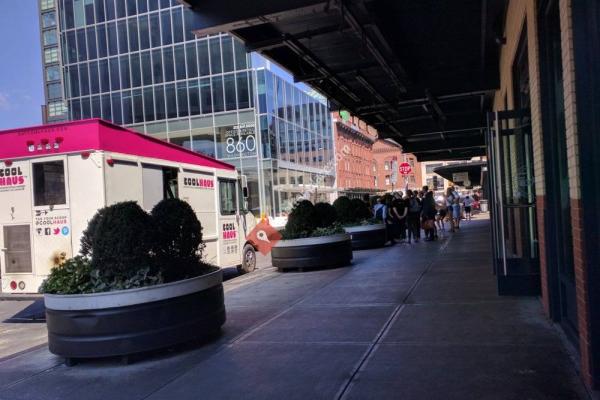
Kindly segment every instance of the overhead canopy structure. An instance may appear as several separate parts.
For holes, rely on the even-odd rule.
[[[473,187],[474,186],[482,186],[485,180],[484,176],[485,176],[484,169],[487,165],[487,162],[482,161],[480,162],[473,162],[452,164],[438,167],[433,169],[433,172],[439,175],[457,185]],[[466,183],[467,180],[469,184]]]
[[[464,159],[485,154],[484,128],[486,124],[485,113],[489,108],[493,91],[498,87],[499,44],[503,42],[500,30],[505,12],[505,0],[402,1],[392,0],[263,0],[259,2],[243,0],[179,0],[196,11],[193,29],[199,35],[230,32],[243,40],[249,51],[257,51],[289,70],[298,82],[306,82],[328,97],[334,108],[345,109],[377,128],[381,136],[394,139],[421,161],[441,159]]]

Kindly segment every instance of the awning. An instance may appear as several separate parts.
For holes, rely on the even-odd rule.
[[[485,176],[485,171],[481,171],[487,168],[487,162],[483,161],[483,162],[478,161],[476,162],[460,163],[437,167],[433,169],[433,172],[452,182],[453,184],[468,187],[481,186],[483,181],[482,176]]]
[[[332,0],[328,1],[306,0],[265,0],[258,2],[243,0],[185,0],[196,12],[193,28],[198,35],[230,32],[243,40],[249,51],[257,51],[288,69],[297,81],[309,84],[332,100],[332,109],[345,109],[378,129],[381,137],[394,139],[421,161],[445,159],[467,159],[485,154],[484,130],[486,125],[485,115],[491,106],[491,97],[498,84],[499,47],[502,43],[502,29],[506,0],[401,1],[393,0]]]

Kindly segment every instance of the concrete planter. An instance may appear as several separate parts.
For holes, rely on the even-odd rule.
[[[285,270],[296,269],[300,270],[322,268],[332,268],[344,266],[350,264],[352,257],[352,247],[350,235],[346,234],[335,234],[337,235],[287,240],[281,240],[273,247],[271,252],[272,260],[272,265],[280,270]]]
[[[218,332],[226,319],[222,281],[222,271],[218,270],[199,277],[148,287],[92,294],[70,295],[44,294],[45,302],[49,349],[54,354],[65,357],[68,363],[77,358],[91,358],[113,356],[124,356],[165,347],[209,335]]]
[[[386,242],[386,228],[385,224],[375,224],[373,225],[361,225],[349,227],[345,227],[345,231],[351,236],[353,250],[369,249],[374,248],[383,247]]]

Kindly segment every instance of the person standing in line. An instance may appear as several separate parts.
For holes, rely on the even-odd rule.
[[[402,192],[394,192],[393,207],[394,216],[396,223],[396,231],[397,237],[402,243],[406,238],[406,223],[407,209],[404,202],[402,198]]]
[[[408,232],[408,243],[411,243],[411,238],[413,238],[415,242],[418,242],[420,237],[420,220],[421,206],[418,200],[417,191],[408,191],[409,196],[408,201],[408,212],[407,216]]]
[[[455,188],[453,188],[453,202],[452,206],[453,214],[453,219],[455,222],[455,229],[460,229],[461,211],[460,196],[458,192],[457,192]]]
[[[437,207],[433,191],[431,191],[431,196],[433,200],[433,204],[435,212],[432,225],[433,225],[433,236],[436,240],[438,236],[438,229],[437,225],[435,221],[437,214]],[[430,191],[428,185],[424,185],[422,188],[423,198],[422,203],[422,207],[424,206],[424,202],[427,195]]]
[[[375,200],[376,202],[373,208],[373,214],[375,219],[379,220],[383,223],[385,223],[386,208],[381,197],[377,196]]]
[[[472,217],[471,214],[472,210],[472,206],[474,202],[473,198],[469,195],[468,195],[464,198],[463,202],[464,206],[465,220],[470,221]]]
[[[384,212],[385,217],[384,222],[386,226],[386,231],[388,240],[392,246],[396,244],[395,238],[393,214],[392,207],[392,201],[393,197],[389,194],[385,194],[383,197],[383,202],[385,206],[385,214]]]
[[[425,240],[430,241],[435,240],[436,236],[435,229],[435,217],[437,212],[434,198],[433,193],[428,191],[425,195],[423,200],[422,213],[421,212],[423,228],[425,232]]]
[[[416,236],[420,241],[421,237],[421,228],[420,217],[422,209],[423,203],[424,193],[421,191],[416,191],[415,189],[414,194],[419,206],[419,216],[417,224],[416,235]]]
[[[439,232],[440,231],[445,232],[445,221],[447,214],[447,212],[446,199],[444,194],[440,203],[435,202],[437,207],[436,224]]]
[[[445,195],[447,211],[450,224],[450,232],[455,232],[455,225],[453,208],[454,200],[454,192],[452,187],[448,187],[446,191],[446,197]]]

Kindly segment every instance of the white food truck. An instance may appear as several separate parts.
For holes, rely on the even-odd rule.
[[[175,197],[183,199],[191,205],[203,227],[203,239],[206,245],[204,260],[220,267],[236,267],[245,272],[253,270],[256,264],[255,246],[245,238],[257,222],[251,214],[243,211],[247,192],[239,175],[233,166],[175,145],[99,120],[95,119],[5,131],[0,132],[0,278],[2,293],[34,293],[55,265],[79,252],[81,236],[89,221],[99,208],[122,201],[135,200],[147,211],[164,198]]]

